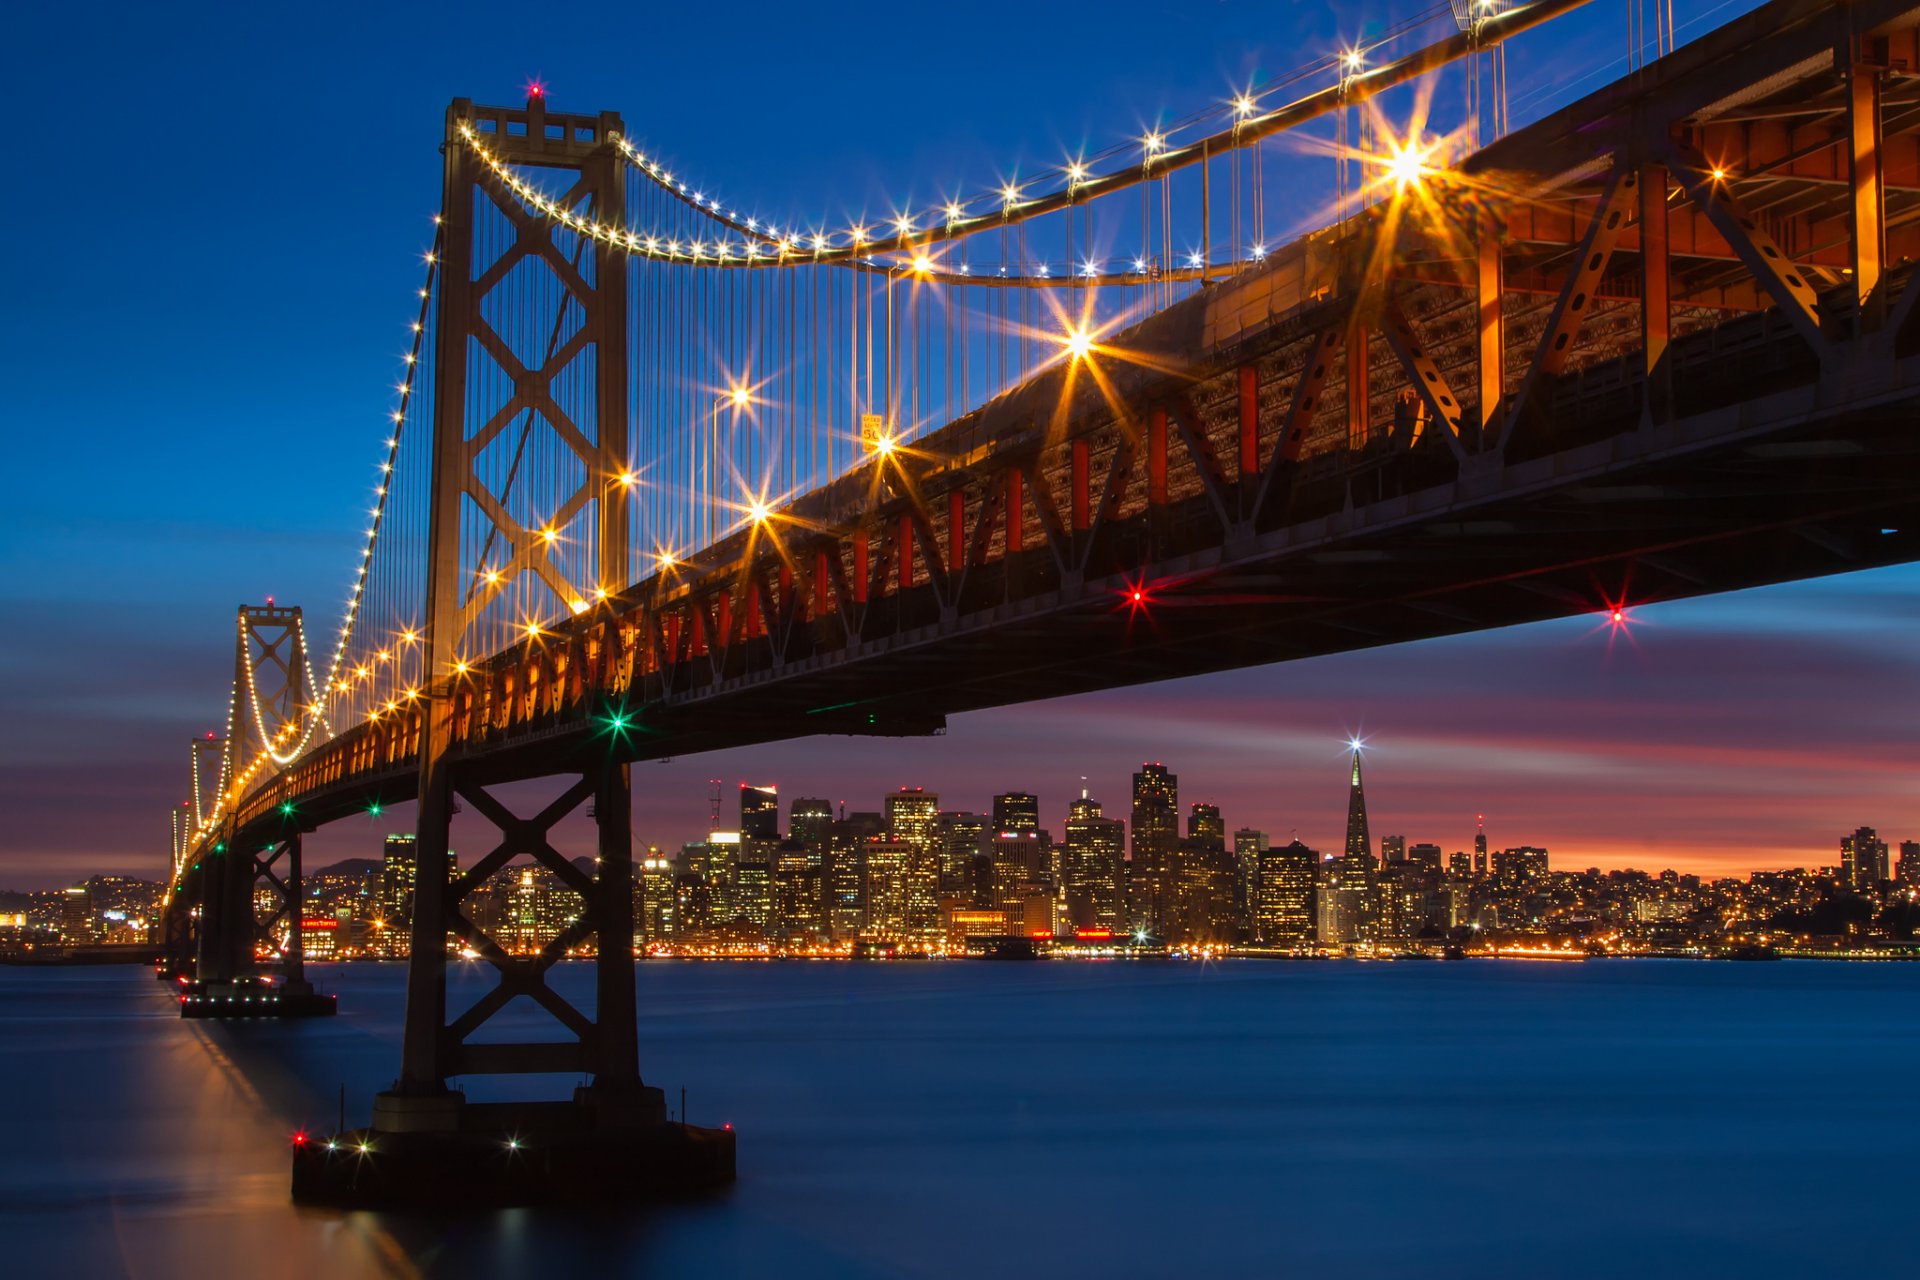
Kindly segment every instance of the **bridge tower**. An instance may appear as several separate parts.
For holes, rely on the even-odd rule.
[[[623,225],[625,173],[615,141],[623,125],[617,115],[577,116],[550,112],[537,89],[522,108],[481,107],[455,100],[446,116],[425,633],[429,661],[420,769],[414,910],[401,1076],[374,1104],[374,1129],[386,1133],[447,1132],[485,1123],[445,1081],[456,1075],[556,1072],[591,1076],[572,1101],[597,1128],[656,1124],[664,1118],[663,1096],[639,1078],[632,938],[630,783],[627,765],[611,760],[540,760],[527,772],[574,777],[559,798],[531,817],[517,814],[454,754],[454,717],[478,663],[500,646],[504,626],[522,643],[538,644],[539,620],[581,614],[628,582],[627,266],[617,249],[527,211],[502,180],[506,173],[559,194],[556,203],[587,221]],[[462,903],[476,887],[520,855],[532,856],[582,897],[586,909],[559,938],[534,957],[513,956],[474,926]],[[498,985],[451,1022],[447,1006],[447,938],[460,936],[497,970]],[[518,995],[550,1012],[565,1035],[538,1043],[472,1043],[468,1037]],[[590,935],[597,940],[596,996],[591,1017],[546,985],[547,970]],[[553,825],[590,800],[598,829],[598,873],[589,878],[550,846]],[[455,795],[499,832],[496,848],[455,876],[448,868]],[[522,469],[497,465],[532,439],[565,466],[546,470],[541,491]]]
[[[247,841],[216,836],[195,866],[180,868],[175,881],[197,883],[201,915],[197,924],[185,916],[191,896],[176,894],[165,928],[169,947],[194,946],[195,997],[183,1002],[183,1014],[193,1017],[271,1012],[280,1017],[333,1013],[332,998],[315,997],[304,970],[302,838],[306,827],[295,805],[281,805],[272,835]],[[230,796],[245,787],[256,772],[275,772],[300,754],[317,731],[311,673],[301,609],[269,603],[240,606],[237,612],[234,667],[227,737],[196,740],[192,748],[192,795],[184,808],[190,829],[204,824],[218,796]],[[234,1008],[235,985],[255,978],[262,952],[276,952],[282,980],[269,1003],[258,995]],[[257,891],[263,883],[270,891],[263,912],[257,902]]]

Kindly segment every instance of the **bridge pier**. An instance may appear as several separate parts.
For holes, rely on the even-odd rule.
[[[193,980],[183,983],[179,1001],[182,1018],[333,1016],[337,1010],[336,997],[314,991],[304,969],[302,832],[292,827],[259,855],[245,851],[229,840],[214,845],[203,882],[203,915],[198,932],[199,954]],[[276,983],[261,971],[258,955],[263,944],[273,946],[275,929],[284,920],[289,937],[281,956],[280,980]],[[262,879],[271,884],[281,903],[265,921],[256,918],[254,891]],[[286,878],[276,875],[274,866],[285,857]]]
[[[668,1121],[663,1090],[644,1084],[639,1071],[633,932],[630,778],[626,763],[609,763],[589,770],[537,814],[521,817],[477,783],[454,784],[445,757],[430,766],[432,786],[423,792],[416,849],[415,898],[402,1072],[394,1087],[375,1096],[370,1127],[295,1146],[292,1189],[297,1200],[345,1205],[513,1204],[614,1198],[701,1189],[733,1179],[734,1133]],[[580,895],[585,909],[537,955],[513,955],[471,921],[462,906],[475,889],[520,856],[531,856]],[[565,1100],[478,1104],[447,1084],[452,1075],[585,1073],[590,1077]],[[545,1008],[573,1038],[539,1042],[472,1042],[470,1036],[519,995]],[[474,950],[498,972],[498,984],[450,1022],[447,1018],[447,958],[451,939]],[[595,1010],[591,1019],[546,984],[545,973],[591,935],[595,940]],[[500,834],[497,846],[464,873],[453,875],[448,854],[455,793]],[[549,830],[590,798],[597,826],[597,873],[591,878],[552,849]]]

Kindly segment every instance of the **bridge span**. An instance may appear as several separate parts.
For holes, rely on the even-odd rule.
[[[179,818],[169,922],[175,969],[216,995],[269,963],[300,977],[297,870],[301,834],[338,818],[418,800],[417,867],[444,868],[455,796],[499,830],[498,846],[458,874],[417,876],[403,1074],[373,1110],[380,1134],[474,1133],[496,1122],[446,1087],[456,1074],[580,1072],[594,1079],[570,1106],[606,1126],[656,1124],[662,1100],[640,1081],[633,1010],[630,762],[813,734],[925,735],[973,709],[1892,564],[1920,557],[1920,338],[1912,262],[1920,241],[1920,9],[1898,0],[1775,0],[1549,116],[1508,133],[1476,116],[1467,147],[1381,115],[1397,86],[1460,69],[1572,5],[1546,1],[1492,14],[1437,42],[1331,70],[1328,87],[1289,102],[1242,99],[1211,133],[1151,135],[1115,169],[1070,164],[1051,179],[835,235],[759,223],[694,187],[605,116],[455,102],[447,115],[442,221],[354,599],[320,679],[297,610],[242,609],[227,735],[195,749],[196,799]],[[1337,162],[1361,175],[1324,228],[1276,246],[1245,234],[1262,141],[1321,119],[1371,119]],[[552,868],[587,906],[541,956],[511,957],[463,914],[473,889],[523,855]],[[444,939],[466,938],[501,974],[496,991],[449,1020]],[[571,949],[596,938],[602,955],[593,1017],[563,1002],[541,976]],[[561,1036],[534,1045],[473,1038],[491,1015],[522,994],[553,1013]],[[547,843],[554,823],[591,800],[600,832],[599,874],[587,877]],[[575,781],[541,814],[515,815],[491,787],[556,774]],[[1049,269],[1026,238],[1063,227],[1068,257]],[[1163,889],[1146,868],[1131,901],[1149,924]],[[262,876],[282,895],[276,913],[252,907]],[[1080,259],[1137,234],[1140,254]]]

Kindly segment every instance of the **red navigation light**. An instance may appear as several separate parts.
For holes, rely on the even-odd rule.
[[[725,1131],[732,1131],[733,1127],[730,1122],[726,1122],[723,1126]]]
[[[304,1129],[294,1131],[291,1138],[292,1145],[297,1147],[304,1146],[308,1141],[308,1135]]]
[[[1145,592],[1138,588],[1134,588],[1131,593],[1132,600],[1136,603],[1144,602],[1145,598]]]
[[[1616,625],[1625,622],[1625,614],[1622,608],[1616,607],[1611,612],[1611,619]]]

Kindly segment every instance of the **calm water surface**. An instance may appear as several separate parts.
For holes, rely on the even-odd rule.
[[[399,966],[316,967],[342,1001],[338,1020],[280,1026],[186,1023],[144,970],[0,970],[0,1272],[10,1276],[570,1276],[976,1277],[1001,1275],[1500,1276],[1914,1275],[1920,1261],[1907,1224],[1920,1182],[1920,965],[1624,963],[1246,963],[1213,964],[642,964],[642,1072],[673,1095],[685,1084],[693,1122],[737,1126],[741,1180],[726,1194],[695,1204],[594,1213],[548,1210],[429,1216],[297,1210],[287,1202],[286,1140],[297,1125],[331,1129],[343,1083],[353,1124],[397,1069],[402,977]],[[556,983],[576,995],[590,991],[584,966],[562,966]]]

